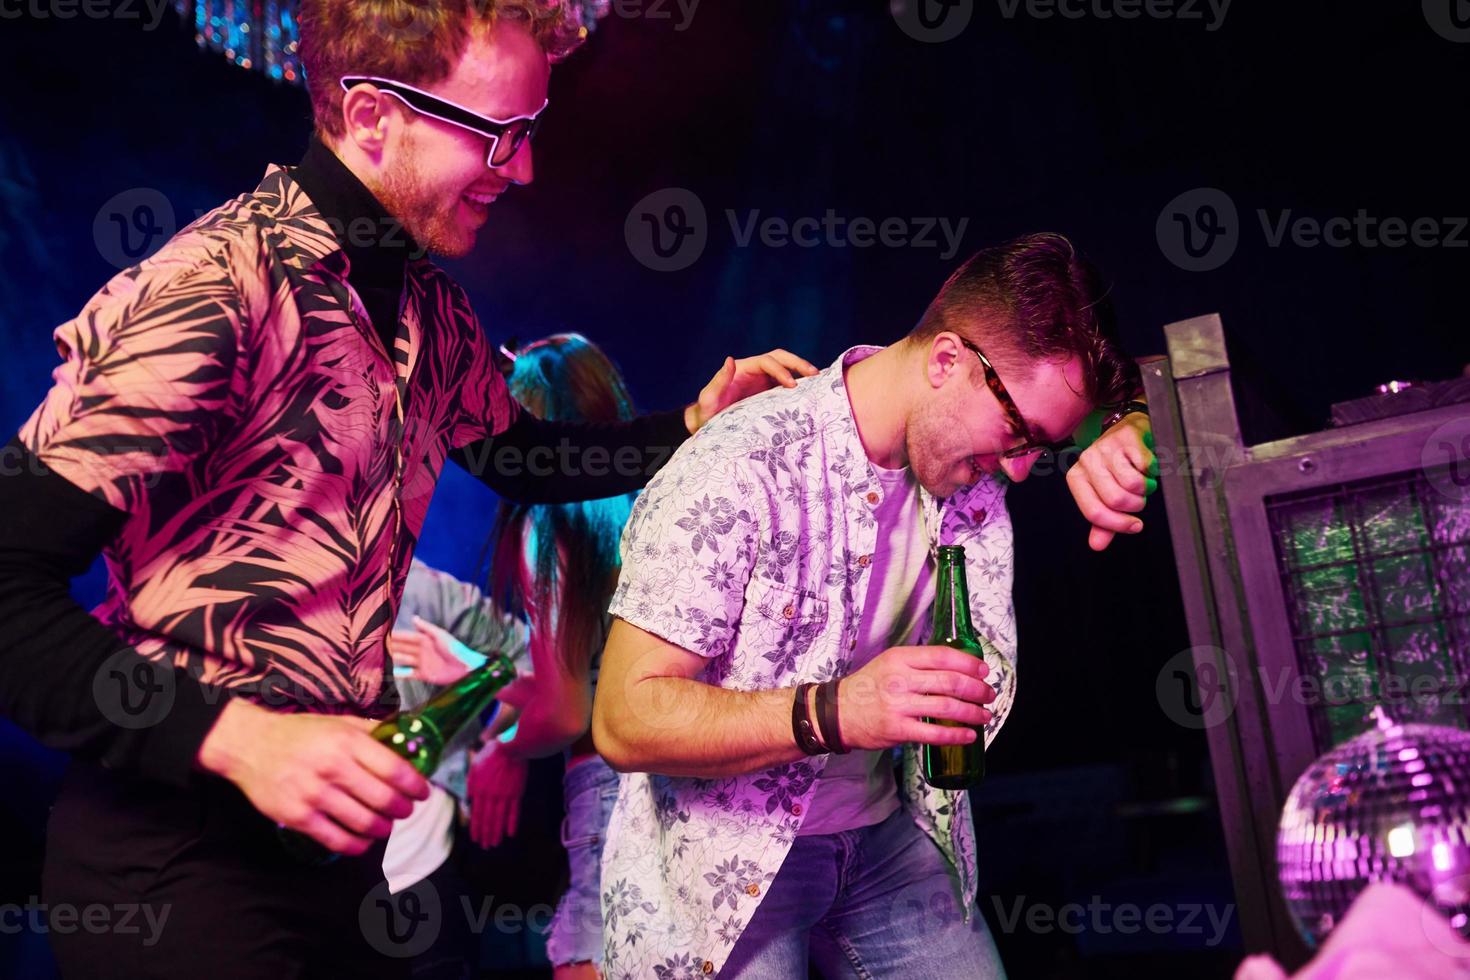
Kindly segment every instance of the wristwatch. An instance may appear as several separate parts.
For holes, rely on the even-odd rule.
[[[1139,401],[1127,401],[1113,410],[1102,420],[1100,432],[1105,432],[1128,415],[1136,413],[1141,413],[1148,416],[1148,409],[1147,404]]]

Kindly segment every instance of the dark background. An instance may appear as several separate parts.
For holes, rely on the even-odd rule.
[[[1470,46],[1439,36],[1418,4],[1237,0],[1214,31],[1205,20],[1006,17],[1000,2],[978,3],[962,36],[936,45],[907,37],[883,3],[703,0],[687,24],[675,4],[605,19],[587,48],[552,74],[552,108],[536,146],[537,181],[499,201],[472,257],[446,265],[468,290],[493,341],[581,330],[616,358],[642,408],[670,408],[690,399],[723,358],[783,345],[825,366],[850,344],[894,341],[913,324],[948,272],[971,250],[1031,230],[1065,231],[1110,275],[1127,345],[1138,356],[1163,352],[1162,324],[1219,311],[1231,341],[1249,442],[1321,428],[1330,407],[1391,378],[1450,378],[1470,360],[1464,299],[1470,231],[1453,247],[1271,246],[1256,213],[1443,220],[1470,214],[1463,178]],[[1163,930],[1028,928],[1025,911],[1091,901],[1169,905],[1177,924],[1195,903],[1226,913],[1232,900],[1203,736],[1169,722],[1154,693],[1159,665],[1188,646],[1162,504],[1150,501],[1142,534],[1095,555],[1061,478],[1050,475],[1012,489],[1022,692],[976,797],[984,908],[1013,976],[1229,976],[1241,955],[1238,932]],[[137,19],[0,18],[0,62],[8,71],[0,129],[0,425],[14,432],[45,392],[56,357],[49,334],[115,272],[120,243],[107,215],[154,188],[183,223],[257,183],[268,162],[295,163],[310,131],[307,97],[198,49],[172,12],[151,32]],[[959,256],[942,260],[941,248],[736,247],[724,214],[769,217],[968,218]],[[35,893],[45,811],[62,760],[8,727],[0,736],[7,837],[19,857],[0,902],[24,903]],[[661,274],[638,262],[623,235],[630,209],[647,195],[673,186],[693,190],[709,213],[709,247],[689,269]],[[1238,251],[1218,270],[1190,273],[1172,263],[1155,235],[1160,214],[1175,197],[1202,186],[1222,189],[1239,208]],[[429,563],[472,578],[495,500],[452,466],[441,483],[418,552]],[[536,862],[555,859],[557,805],[543,799],[543,813],[502,856],[497,895],[538,902],[550,887]],[[5,935],[0,967],[28,977],[45,968],[35,937]],[[76,586],[88,603],[101,597],[97,571]],[[540,771],[538,785],[555,794],[555,772]]]

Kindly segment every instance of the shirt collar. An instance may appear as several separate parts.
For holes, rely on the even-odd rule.
[[[881,346],[857,345],[847,349],[822,374],[831,378],[821,386],[822,396],[836,399],[830,408],[837,417],[843,420],[843,438],[853,456],[862,460],[866,465],[867,485],[881,489],[877,473],[863,446],[845,387],[845,369],[883,350]],[[936,508],[947,511],[951,508],[967,506],[978,495],[992,495],[1003,492],[1008,484],[1003,475],[984,475],[975,483],[942,500],[935,498],[920,484],[920,495],[926,509]]]
[[[355,288],[364,285],[402,285],[408,263],[428,261],[421,247],[399,225],[367,187],[315,135],[301,164],[292,168],[270,164],[254,196],[275,227],[267,233],[281,260],[301,270],[321,264],[350,279]]]
[[[365,184],[314,134],[300,165],[291,171],[291,176],[315,205],[337,239],[348,260],[350,281],[360,290],[363,285],[401,286],[409,257],[423,254],[418,245]]]

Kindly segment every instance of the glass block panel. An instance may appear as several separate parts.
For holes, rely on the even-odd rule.
[[[1305,495],[1266,501],[1302,675],[1308,684],[1307,706],[1320,751],[1367,730],[1370,708],[1380,703],[1398,720],[1433,722],[1468,729],[1470,610],[1470,502],[1448,496],[1421,472],[1328,488]]]
[[[1419,552],[1371,561],[1372,586],[1377,596],[1377,604],[1385,623],[1434,619],[1440,615],[1441,609],[1429,553]]]
[[[1432,538],[1436,544],[1451,544],[1470,541],[1470,491],[1459,495],[1451,495],[1443,492],[1438,488],[1455,486],[1443,471],[1438,471],[1430,480],[1432,489],[1424,496]]]
[[[1448,547],[1439,553],[1439,594],[1448,614],[1459,615],[1470,613],[1470,546]]]
[[[1394,718],[1401,721],[1426,720],[1439,714],[1441,706],[1458,698],[1460,678],[1448,650],[1446,623],[1433,622],[1411,626],[1390,628],[1384,632],[1390,650],[1387,671],[1382,680],[1381,698]]]
[[[1366,630],[1352,633],[1323,636],[1314,639],[1310,644],[1307,675],[1316,678],[1322,690],[1330,696],[1333,691],[1345,688],[1357,692],[1376,694],[1376,671],[1372,662],[1372,637]]]
[[[1390,486],[1369,490],[1355,497],[1356,526],[1365,553],[1376,555],[1421,550],[1427,545],[1427,538],[1424,515],[1415,496],[1404,493],[1402,487]]]
[[[1365,631],[1319,637],[1313,642],[1308,660],[1311,670],[1303,672],[1307,707],[1315,713],[1314,726],[1322,738],[1324,727],[1335,733],[1331,737],[1351,737],[1366,730],[1369,724],[1367,717],[1372,705],[1381,700],[1380,678],[1372,659],[1373,651],[1371,634]]]
[[[1285,551],[1283,557],[1289,566],[1298,569],[1354,560],[1355,555],[1350,526],[1339,513],[1340,502],[1332,499],[1307,502],[1285,514],[1284,526],[1278,532],[1278,551]],[[1285,538],[1283,550],[1283,531]]]
[[[1323,720],[1326,731],[1318,738],[1326,738],[1330,744],[1335,745],[1361,734],[1369,729],[1373,723],[1367,713],[1372,709],[1362,704],[1348,704],[1346,705],[1326,705],[1323,709]]]
[[[1355,630],[1365,628],[1367,621],[1366,608],[1359,587],[1357,566],[1350,564],[1341,564],[1299,573],[1296,579],[1299,597],[1298,609],[1301,620],[1298,624],[1298,631],[1315,635],[1344,630]]]

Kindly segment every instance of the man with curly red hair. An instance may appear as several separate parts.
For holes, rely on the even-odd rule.
[[[638,489],[678,443],[733,400],[816,369],[783,351],[725,364],[686,408],[598,427],[538,421],[511,399],[467,295],[423,254],[467,253],[493,199],[533,177],[531,135],[546,104],[550,66],[586,35],[584,8],[553,0],[304,0],[300,14],[317,134],[299,167],[270,167],[258,188],[201,217],[140,265],[123,271],[54,334],[62,358],[51,389],[3,454],[12,465],[0,485],[0,609],[11,627],[0,655],[0,710],[33,735],[75,757],[51,815],[43,886],[49,907],[114,908],[158,928],[54,930],[51,943],[66,976],[262,978],[402,975],[407,952],[381,913],[383,838],[429,791],[423,776],[366,733],[397,705],[387,641],[434,485],[446,459],[453,459],[506,497],[536,503],[600,498]],[[300,831],[347,857],[320,868],[294,863],[279,842],[278,827]],[[67,587],[102,552],[111,575],[107,599],[89,614]]]

